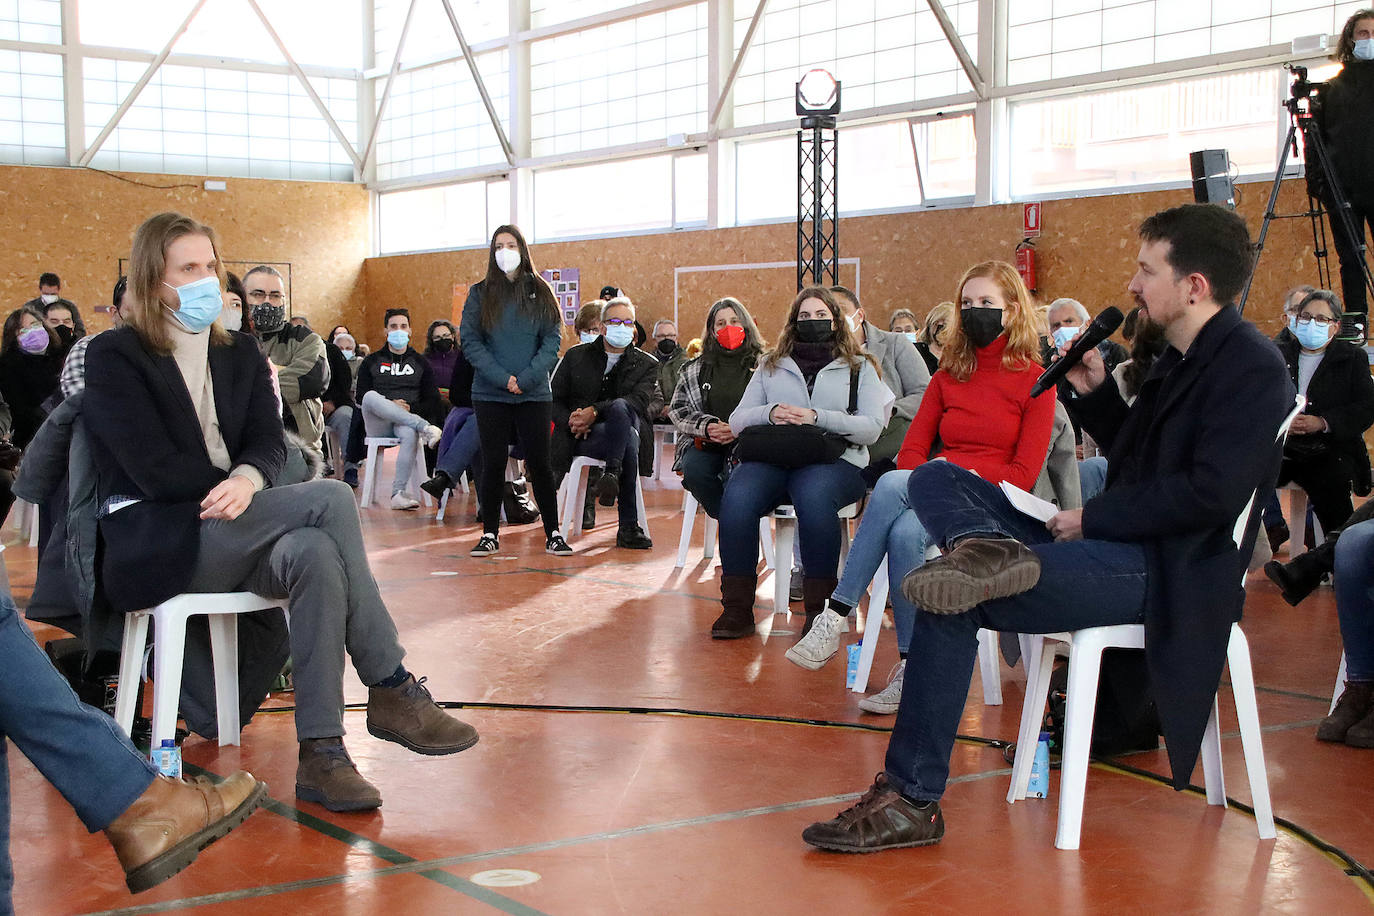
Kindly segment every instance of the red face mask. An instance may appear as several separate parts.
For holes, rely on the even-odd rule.
[[[716,340],[724,349],[733,350],[743,345],[746,339],[745,329],[739,326],[727,325],[716,332]]]

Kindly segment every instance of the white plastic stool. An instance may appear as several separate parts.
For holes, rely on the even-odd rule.
[[[691,492],[684,489],[684,496],[682,512],[683,520],[675,569],[685,567],[693,531],[696,514],[701,506]],[[774,568],[774,552],[772,532],[768,517],[760,518],[760,545],[764,555],[765,569]],[[718,534],[718,521],[707,515],[705,519],[703,550],[703,559],[710,560],[714,558]]]
[[[560,492],[560,514],[562,533],[565,540],[570,542],[581,533],[581,517],[586,495],[588,476],[591,467],[605,468],[606,464],[603,460],[578,455],[573,459],[569,472],[565,477]],[[648,537],[649,529],[642,487],[642,478],[636,475],[635,485],[640,527]]]
[[[1296,483],[1291,482],[1278,489],[1289,493],[1289,510],[1287,522],[1290,532],[1288,547],[1290,559],[1306,551],[1306,542],[1308,507],[1309,501],[1307,493]],[[1320,544],[1325,538],[1320,522],[1313,516],[1313,535],[1314,543]]]
[[[1026,797],[1032,763],[1049,688],[1050,674],[1058,643],[1067,645],[1070,660],[1056,847],[1068,850],[1079,848],[1089,750],[1102,650],[1111,647],[1144,649],[1144,625],[1132,624],[1089,628],[1078,631],[1031,636],[1031,653],[1027,658],[1027,685],[1008,800],[1013,802]],[[1248,642],[1239,627],[1233,623],[1227,650],[1228,663],[1259,837],[1272,840],[1276,835],[1268,786]],[[1227,806],[1216,698],[1202,740],[1201,755],[1208,804]]]
[[[367,508],[375,498],[375,492],[381,469],[379,465],[382,459],[382,453],[385,449],[400,446],[400,439],[393,437],[366,437],[367,454],[363,474],[361,490],[361,508]],[[414,472],[418,490],[418,482],[427,479],[423,448],[416,447],[416,468]],[[424,506],[433,506],[433,500],[424,490],[418,491]]]
[[[790,613],[789,595],[790,579],[790,559],[793,554],[793,545],[796,535],[797,520],[794,507],[788,503],[776,508],[772,514],[776,530],[774,542],[774,613]],[[840,559],[838,568],[842,570],[849,551],[850,543],[849,521],[857,516],[859,503],[852,503],[841,508],[837,514],[841,531]]]
[[[150,618],[154,623],[153,713],[151,747],[154,753],[164,740],[174,738],[182,675],[186,626],[189,616],[206,615],[209,623],[214,671],[219,746],[238,745],[240,730],[240,702],[238,685],[237,614],[287,607],[287,600],[266,598],[247,592],[227,593],[185,593],[171,598],[156,607],[126,614],[114,718],[127,735],[131,733],[140,674]]]
[[[1330,707],[1328,711],[1328,716],[1333,712],[1341,695],[1343,694],[1347,671],[1347,662],[1345,653],[1343,651],[1338,669],[1338,673]]]

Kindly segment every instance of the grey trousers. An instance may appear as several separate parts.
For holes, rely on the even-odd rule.
[[[405,657],[396,629],[372,575],[364,547],[357,508],[351,489],[339,480],[318,480],[259,492],[242,515],[234,520],[208,520],[201,523],[199,560],[188,592],[250,591],[264,596],[289,599],[290,641],[296,697],[295,720],[298,740],[343,736],[343,676],[345,651],[364,685],[374,685],[392,675]]]

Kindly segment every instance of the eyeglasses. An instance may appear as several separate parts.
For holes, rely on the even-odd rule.
[[[1314,322],[1323,327],[1340,322],[1335,318],[1322,315],[1303,315],[1296,319],[1297,323],[1305,325]]]
[[[631,327],[635,324],[634,319],[625,318],[617,319],[604,319],[603,324],[607,325]]]
[[[275,304],[282,304],[285,300],[284,292],[276,291],[268,292],[260,289],[248,290],[248,296],[250,300],[260,301],[268,300]]]

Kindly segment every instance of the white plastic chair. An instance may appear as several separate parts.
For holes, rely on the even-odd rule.
[[[20,533],[21,541],[26,538],[30,547],[37,547],[39,539],[39,506],[20,499],[16,499],[13,509],[16,530]]]
[[[1048,694],[1051,668],[1058,644],[1067,646],[1070,661],[1056,846],[1061,849],[1078,849],[1090,744],[1102,650],[1111,647],[1144,649],[1145,631],[1142,623],[1088,628],[1077,631],[1031,636],[1026,654],[1027,684],[1008,799],[1011,804],[1026,796],[1035,747]],[[1276,835],[1267,779],[1248,642],[1237,624],[1231,626],[1227,656],[1259,838],[1272,840]],[[1215,697],[1202,742],[1201,753],[1208,804],[1227,806],[1223,774],[1217,701]],[[1238,547],[1244,540],[1245,528],[1259,492],[1253,493],[1233,524],[1232,539]],[[1277,430],[1276,444],[1281,445],[1290,425],[1306,401],[1298,395],[1296,405]],[[1247,571],[1242,569],[1242,588]]]
[[[696,516],[700,507],[698,502],[691,492],[684,489],[684,495],[682,511],[683,519],[675,568],[682,568],[686,566]],[[764,556],[765,570],[774,568],[774,550],[771,526],[767,517],[760,519],[760,546]],[[714,558],[718,534],[718,521],[707,515],[705,521],[703,548],[703,559],[710,560]]]
[[[889,593],[889,580],[886,557],[883,558],[870,587],[868,609],[864,622],[865,628],[860,651],[860,659],[854,682],[850,688],[853,692],[862,693],[867,691],[877,645],[882,627],[883,613]],[[998,642],[994,631],[980,629],[978,633],[979,659],[983,690],[984,704],[994,706],[1002,705],[1003,700],[1000,681],[1001,677]]]
[[[187,619],[195,615],[208,616],[214,670],[219,746],[239,745],[240,713],[236,614],[287,607],[286,599],[265,598],[249,592],[226,593],[183,593],[152,608],[126,614],[114,718],[127,735],[131,733],[149,621],[154,622],[153,714],[151,747],[155,752],[164,740],[174,738],[181,684]]]
[[[797,520],[794,507],[788,504],[778,506],[771,515],[775,526],[774,547],[774,613],[791,613],[789,599],[791,559],[797,528]],[[858,515],[858,502],[843,506],[837,514],[841,532],[840,559],[838,568],[842,570],[849,551],[851,539],[849,521]]]
[[[1334,710],[1340,697],[1343,693],[1347,670],[1346,663],[1346,653],[1343,651],[1340,662],[1337,676],[1330,707],[1327,714],[1330,715]]]
[[[367,451],[361,487],[361,508],[367,508],[375,498],[375,491],[381,476],[380,466],[384,449],[400,446],[400,439],[393,437],[366,437],[364,441],[367,447]],[[416,467],[412,477],[418,488],[418,482],[428,479],[424,459],[424,452],[422,448],[416,447]],[[424,506],[433,506],[433,499],[421,489],[419,493]]]
[[[1278,489],[1289,493],[1289,508],[1287,522],[1290,532],[1288,547],[1290,559],[1306,551],[1306,537],[1309,499],[1307,493],[1298,484],[1291,482]],[[1319,521],[1313,516],[1313,543],[1321,543],[1324,539],[1324,533]]]
[[[653,478],[656,482],[661,480],[665,463],[662,455],[664,444],[676,444],[678,434],[675,427],[670,424],[653,424],[654,446],[654,461]],[[671,462],[667,465],[671,468]]]
[[[573,459],[569,472],[565,477],[560,490],[560,518],[563,538],[569,542],[581,534],[581,517],[586,495],[588,476],[591,467],[605,468],[606,464],[603,460],[578,455]],[[649,530],[642,486],[642,478],[636,475],[635,485],[640,527],[648,537]]]

